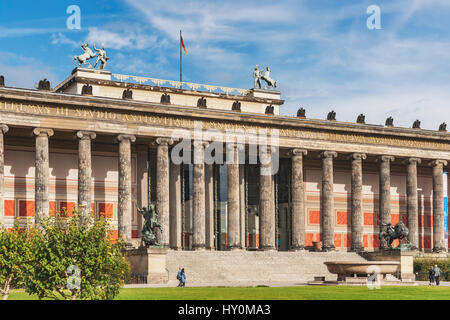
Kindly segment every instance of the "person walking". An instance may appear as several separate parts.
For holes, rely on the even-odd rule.
[[[434,281],[434,270],[433,266],[431,266],[429,272],[429,284],[430,286],[433,285]]]
[[[177,279],[179,282],[177,286],[177,287],[181,287],[182,283],[181,278],[181,274],[182,268],[183,267],[179,266],[179,269],[177,273]]]
[[[440,274],[440,269],[436,264],[434,267],[434,278],[436,282],[436,285],[439,286],[440,282],[440,278],[439,280]]]
[[[186,274],[184,268],[182,268],[181,273],[181,287],[185,287],[186,279]]]

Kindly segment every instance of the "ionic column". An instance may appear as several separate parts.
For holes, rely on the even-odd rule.
[[[159,244],[165,248],[169,247],[170,230],[169,229],[170,214],[169,195],[170,188],[169,183],[169,145],[173,144],[173,140],[169,138],[156,138],[157,150],[156,177],[156,211],[158,215],[158,221],[161,226],[162,231],[157,227],[156,237]]]
[[[206,231],[205,224],[206,220],[205,215],[205,175],[204,166],[205,168],[204,159],[204,148],[208,146],[208,142],[198,141],[194,141],[194,154],[193,177],[193,246],[194,250],[205,250]]]
[[[7,125],[3,124],[0,124],[0,222],[2,222],[5,214],[4,209],[4,134],[8,132],[9,129]]]
[[[36,137],[35,146],[35,209],[36,221],[39,221],[39,216],[49,216],[49,211],[48,186],[49,182],[49,137],[53,136],[54,132],[52,129],[36,128],[32,131]]]
[[[264,149],[260,150],[260,157],[262,155],[260,171],[260,248],[267,251],[276,250],[276,242],[275,219],[274,186],[272,182],[273,178],[271,171],[271,151],[270,147],[259,147]]]
[[[127,241],[127,245],[131,245],[132,235],[132,191],[131,186],[132,182],[131,173],[131,143],[136,141],[135,135],[120,134],[116,137],[116,141],[119,142],[119,164],[118,162],[119,172],[118,197],[118,229],[119,237],[123,237]]]
[[[307,155],[307,150],[299,149],[293,149],[290,153],[292,157],[291,184],[292,192],[292,239],[291,250],[303,250],[305,246],[305,192],[304,188],[303,165],[303,155]]]
[[[416,250],[419,248],[418,208],[417,178],[417,165],[421,163],[421,159],[415,158],[409,158],[405,160],[407,167],[407,177],[406,181],[407,195],[407,226],[409,230],[408,240],[410,241],[411,245],[411,249]]]
[[[360,153],[353,153],[351,156],[352,165],[351,186],[351,249],[354,251],[364,251],[363,240],[363,221],[362,198],[362,160],[365,160],[367,158],[366,154]]]
[[[240,245],[242,249],[246,249],[246,212],[245,191],[245,170],[244,172],[245,166],[245,161],[244,163],[239,165],[239,169],[240,189]]]
[[[214,196],[213,173],[213,164],[205,164],[205,219],[206,239],[205,243],[206,249],[210,250],[214,250],[215,245],[214,244]]]
[[[181,189],[181,169],[179,164],[175,164],[170,160],[170,179],[169,183],[170,187],[170,191],[169,195],[170,199],[170,223],[169,221],[170,229],[170,248],[176,250],[182,250],[182,212]]]
[[[337,153],[333,151],[325,151],[320,153],[320,157],[322,160],[322,177],[321,200],[321,220],[320,218],[322,233],[322,251],[331,251],[335,249],[334,242],[334,211],[333,182],[333,158],[337,157]]]
[[[379,181],[379,204],[380,224],[380,228],[383,229],[383,225],[386,225],[387,223],[391,223],[391,205],[390,176],[390,162],[396,159],[392,156],[380,156],[376,159],[380,162]],[[380,241],[380,249],[387,249],[388,247],[386,240],[383,237]]]
[[[447,166],[447,161],[443,160],[435,160],[430,162],[430,164],[433,168],[433,252],[445,252],[446,250],[445,238],[444,217],[443,189],[443,166]]]
[[[78,205],[82,210],[83,214],[87,215],[90,213],[92,200],[92,178],[91,155],[91,140],[96,138],[96,134],[94,132],[82,131],[78,131],[75,136],[79,139],[78,150]]]
[[[228,175],[227,184],[227,217],[228,239],[228,249],[234,250],[241,249],[241,240],[240,236],[241,232],[240,227],[240,183],[239,174],[238,145],[229,142],[227,145],[227,177]]]

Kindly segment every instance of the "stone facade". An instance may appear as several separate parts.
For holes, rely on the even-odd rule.
[[[450,134],[397,127],[383,127],[295,117],[279,117],[279,108],[282,103],[278,93],[251,92],[241,96],[148,86],[111,81],[109,72],[78,71],[52,91],[39,91],[4,87],[0,88],[0,113],[2,117],[0,136],[0,219],[10,227],[14,218],[45,214],[65,208],[70,212],[77,204],[97,215],[102,214],[112,219],[118,235],[127,238],[129,246],[138,246],[142,221],[135,208],[155,204],[163,230],[156,235],[163,247],[178,250],[233,250],[258,249],[266,251],[299,251],[312,246],[312,241],[322,241],[324,251],[346,250],[359,251],[386,247],[377,236],[382,224],[404,220],[410,230],[410,238],[414,248],[421,250],[447,251],[444,226],[443,175],[450,157]],[[173,137],[177,131],[195,138],[190,147],[193,152],[192,162],[175,163],[171,154],[182,142]],[[214,142],[224,143],[223,154],[234,162],[205,163],[205,151]],[[271,146],[256,144],[262,132],[270,132]],[[200,125],[202,132],[213,130],[225,135],[195,137]],[[133,89],[133,100],[123,100],[118,93],[126,89]],[[234,130],[237,144],[227,145],[226,131]],[[196,107],[197,98],[205,96],[209,104],[206,109]],[[161,91],[170,92],[171,103],[160,103]],[[81,95],[81,87],[87,84],[93,87],[92,95]],[[240,114],[232,110],[232,104],[237,101],[242,105]],[[274,115],[264,113],[266,106],[274,106]],[[245,155],[245,164],[237,161],[242,151]],[[252,158],[251,150],[256,151],[256,163]]]

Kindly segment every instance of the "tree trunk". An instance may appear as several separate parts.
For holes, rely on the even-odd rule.
[[[10,287],[10,283],[12,279],[10,278],[6,281],[5,286],[3,291],[2,300],[7,300],[9,295]]]

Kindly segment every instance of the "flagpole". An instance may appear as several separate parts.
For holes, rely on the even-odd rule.
[[[182,33],[180,29],[180,39],[179,43],[180,49],[180,88],[182,88],[182,54],[181,45]]]

